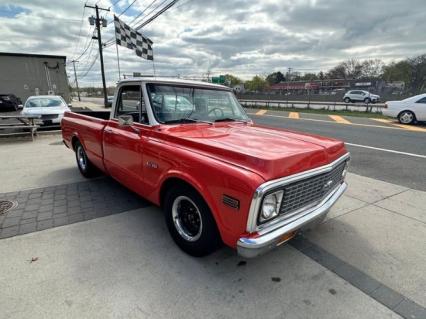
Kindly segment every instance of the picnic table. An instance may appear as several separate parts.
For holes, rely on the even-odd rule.
[[[21,114],[15,115],[0,115],[0,136],[12,136],[17,135],[30,134],[33,141],[36,134],[37,136],[37,130],[38,126],[35,122],[35,120],[42,118],[38,115],[19,115]],[[4,120],[8,123],[3,123]],[[18,121],[12,121],[16,119]]]

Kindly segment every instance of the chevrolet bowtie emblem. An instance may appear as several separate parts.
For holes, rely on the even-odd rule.
[[[323,189],[329,189],[333,183],[333,180],[331,180],[327,181],[323,186]]]

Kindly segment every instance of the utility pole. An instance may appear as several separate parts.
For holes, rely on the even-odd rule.
[[[95,9],[96,14],[96,18],[92,17],[89,17],[89,21],[91,25],[95,24],[97,31],[97,36],[99,51],[102,78],[103,88],[104,102],[104,106],[106,106],[108,101],[107,94],[106,84],[105,79],[104,65],[103,56],[103,51],[101,35],[101,23],[102,21],[102,26],[106,27],[107,24],[105,19],[99,17],[99,10],[108,11],[110,11],[110,9],[101,8],[97,5],[93,6],[85,5],[85,7]]]
[[[76,87],[78,96],[78,100],[81,101],[81,100],[78,84],[77,74],[76,72],[75,63],[79,61],[76,60],[73,60],[71,61],[73,64],[75,79]]]
[[[287,106],[288,108],[289,98],[289,87],[290,83],[291,75],[292,68],[290,67],[288,67],[287,80],[287,91],[286,95],[287,101]]]

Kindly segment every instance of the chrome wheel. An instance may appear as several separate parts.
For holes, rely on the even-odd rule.
[[[186,240],[192,242],[196,241],[200,238],[202,231],[203,227],[201,214],[198,207],[196,205],[191,199],[186,196],[179,196],[175,198],[172,207],[172,216],[174,225],[179,234]]]
[[[399,121],[403,124],[409,124],[413,122],[414,120],[414,114],[412,112],[408,111],[405,111],[401,113],[398,118],[399,118]]]
[[[87,168],[87,160],[85,152],[82,146],[80,144],[77,148],[77,152],[76,150],[77,156],[78,164],[83,171],[85,171]]]

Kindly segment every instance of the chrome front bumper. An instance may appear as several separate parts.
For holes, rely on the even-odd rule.
[[[260,255],[268,251],[285,242],[281,240],[285,235],[295,231],[301,230],[312,227],[316,223],[321,221],[327,214],[329,210],[347,188],[347,184],[343,182],[319,204],[304,211],[288,219],[281,222],[278,228],[275,226],[273,230],[269,231],[265,229],[260,236],[254,238],[246,237],[241,237],[237,243],[237,250],[239,255],[246,258],[252,258]]]

